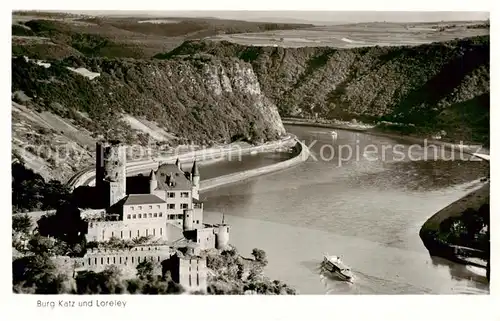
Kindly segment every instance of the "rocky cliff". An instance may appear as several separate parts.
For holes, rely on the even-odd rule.
[[[235,58],[231,58],[194,55],[165,61],[147,60],[92,58],[71,58],[47,63],[18,57],[12,59],[13,125],[13,146],[19,150],[27,142],[34,146],[74,143],[76,150],[92,150],[95,140],[99,138],[120,139],[130,143],[155,143],[173,146],[190,143],[201,145],[222,144],[241,139],[256,143],[276,138],[285,133],[277,108],[262,92],[257,78],[250,64]]]
[[[418,134],[445,133],[443,139],[489,143],[489,35],[471,38],[415,46],[373,47],[342,49],[324,47],[292,48],[246,46],[225,42],[193,41],[187,42],[169,53],[155,56],[161,59],[168,59],[181,55],[203,52],[220,57],[235,57],[250,63],[259,80],[263,92],[278,106],[281,116],[319,117],[333,119],[349,120],[354,119],[375,122],[386,121],[408,125]]]

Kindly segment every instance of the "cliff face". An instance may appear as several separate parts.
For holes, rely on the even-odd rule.
[[[12,59],[13,101],[13,147],[17,154],[27,156],[24,144],[46,145],[53,156],[57,150],[56,145],[71,143],[82,161],[76,167],[74,156],[60,164],[44,151],[41,156],[37,148],[29,150],[34,169],[47,178],[67,178],[69,173],[90,164],[89,151],[94,149],[95,140],[99,138],[120,139],[132,144],[160,143],[172,146],[190,143],[199,144],[226,143],[239,139],[247,139],[253,142],[275,139],[285,133],[277,108],[261,91],[259,82],[250,64],[238,59],[196,56],[162,61],[130,60],[91,58],[74,58],[45,64],[22,58]],[[59,165],[65,168],[66,175],[53,177],[50,172]]]
[[[187,42],[166,55],[157,55],[157,58],[168,58],[195,52],[205,52],[221,57],[237,57],[250,63],[258,77],[263,92],[278,106],[281,116],[299,116],[304,117],[317,116],[325,118],[348,120],[387,121],[405,124],[414,124],[421,134],[435,133],[444,130],[448,139],[488,143],[489,127],[489,36],[478,37],[410,47],[377,47],[346,49],[337,49],[324,47],[308,48],[251,47],[225,42]]]

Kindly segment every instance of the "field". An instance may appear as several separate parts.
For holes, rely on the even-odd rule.
[[[470,37],[489,34],[489,26],[481,22],[449,22],[445,24],[432,23],[412,24],[390,23],[370,23],[328,26],[320,26],[295,30],[281,30],[253,33],[227,34],[208,37],[206,39],[230,41],[244,45],[290,47],[300,47],[325,46],[341,48],[348,48],[372,46],[383,46],[416,45],[440,41],[446,41],[458,38]]]

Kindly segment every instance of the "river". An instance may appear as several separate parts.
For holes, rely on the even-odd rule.
[[[485,164],[465,159],[450,161],[451,152],[437,150],[438,156],[449,161],[415,160],[433,154],[436,149],[423,149],[400,145],[403,141],[348,131],[338,130],[336,139],[325,128],[287,126],[287,130],[311,146],[312,155],[305,163],[286,170],[202,193],[205,211],[205,221],[213,223],[220,221],[222,211],[231,227],[231,242],[243,254],[248,256],[253,248],[266,250],[269,263],[264,272],[271,278],[281,280],[294,287],[302,294],[451,294],[455,293],[488,294],[489,288],[482,271],[478,273],[465,266],[429,256],[418,235],[419,229],[426,219],[442,208],[463,196],[478,184],[477,179],[484,174]],[[335,280],[322,273],[320,265],[324,253],[341,256],[355,274],[355,281],[351,284]],[[202,178],[219,176],[238,169],[238,162],[233,161],[229,167],[220,163],[204,166],[201,171]],[[261,154],[246,158],[239,166],[244,169],[281,160],[284,155]],[[349,158],[349,150],[350,146],[353,157]],[[332,149],[336,152],[331,156]]]

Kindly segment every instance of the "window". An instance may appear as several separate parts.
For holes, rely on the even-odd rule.
[[[160,207],[160,205],[157,205],[158,210]]]
[[[120,238],[123,239],[123,231],[121,231],[120,234]]]
[[[129,213],[127,216],[127,219],[131,219],[131,215]]]
[[[113,257],[113,264],[116,264],[116,257]]]
[[[181,209],[187,209],[188,208],[188,204],[186,203],[182,203],[181,205]]]
[[[138,229],[137,231],[137,236],[139,236],[139,232],[140,233]]]
[[[149,213],[149,218],[152,218],[152,213]]]
[[[191,275],[189,275],[189,286],[191,287],[192,286]]]
[[[134,207],[132,206],[130,207],[131,211],[134,211]]]
[[[157,217],[157,213],[154,213],[154,217],[156,218]]]
[[[170,209],[175,209],[175,204],[167,204],[167,208]]]
[[[136,219],[136,215],[134,213],[133,218],[134,219]]]
[[[95,258],[95,264],[97,264],[97,258]]]
[[[144,235],[148,236],[148,229],[146,229],[146,234]]]
[[[102,265],[104,261],[102,257],[101,258],[101,263]]]
[[[168,192],[167,195],[167,197],[174,198],[175,198],[175,193],[173,192]]]
[[[147,217],[147,213],[144,213],[143,216],[144,219],[148,218]]]
[[[131,257],[131,263],[134,263],[134,257]]]
[[[111,237],[114,237],[114,232],[111,232]]]
[[[158,256],[158,262],[160,262],[160,256]]]
[[[119,264],[122,264],[122,257],[119,257]]]
[[[150,204],[149,209],[152,209],[154,207],[151,205]]]
[[[141,218],[141,214],[138,214],[138,218],[140,219]]]
[[[196,224],[199,224],[199,220],[196,220]]]
[[[90,226],[91,229],[93,227],[93,223],[91,221]]]
[[[197,272],[197,286],[199,286],[199,275]]]
[[[153,236],[155,236],[155,229],[153,227]]]
[[[177,217],[177,219],[183,219],[183,214],[178,214]]]
[[[188,198],[189,197],[189,193],[187,192],[181,192],[181,197],[184,198]]]
[[[88,261],[88,265],[92,264],[91,263],[91,258],[89,258]]]
[[[129,232],[129,238],[133,237],[132,236],[132,232],[130,230]]]
[[[138,206],[138,209],[141,210],[142,210],[142,206]]]
[[[159,217],[162,217],[162,212],[159,212]]]
[[[160,235],[162,235],[162,229],[161,227],[159,231]]]

